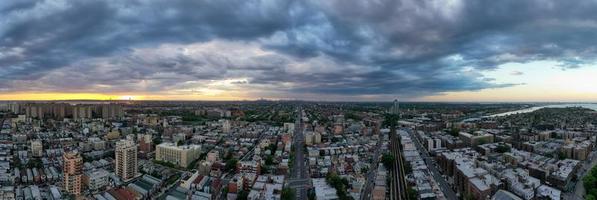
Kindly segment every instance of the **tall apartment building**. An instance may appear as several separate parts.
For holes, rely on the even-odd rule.
[[[152,150],[152,135],[150,134],[138,134],[137,137],[137,139],[139,143],[139,151],[144,153],[151,152]]]
[[[101,105],[101,111],[103,120],[104,119],[111,119],[120,118],[124,116],[124,111],[123,113],[122,105],[118,104],[103,104],[105,105]]]
[[[69,114],[70,108],[71,107],[67,104],[63,103],[31,103],[33,104],[29,104],[25,105],[25,115],[30,118],[37,118],[41,119],[46,118],[52,118],[58,120],[62,120],[65,116]]]
[[[30,104],[32,105],[27,105],[25,108],[25,115],[29,118],[37,118],[41,119],[44,118],[45,114],[45,106],[42,104]]]
[[[92,107],[87,105],[75,105],[77,106],[73,106],[72,111],[73,119],[77,120],[78,119],[88,119],[92,118]]]
[[[63,184],[64,190],[69,193],[76,195],[80,195],[81,191],[82,171],[83,159],[78,153],[74,152],[64,153],[63,158],[64,163],[63,170],[64,175]]]
[[[133,141],[129,140],[121,140],[116,143],[115,156],[115,170],[116,174],[124,180],[128,180],[136,176],[138,171],[137,154],[137,149],[136,145]]]
[[[223,133],[230,133],[231,129],[231,122],[228,120],[223,120],[222,123],[222,129]]]
[[[13,103],[9,104],[9,110],[14,114],[21,114],[22,112],[23,106],[22,108],[21,104],[17,103]]]
[[[31,148],[32,156],[35,157],[42,157],[43,155],[43,145],[41,141],[39,140],[35,140],[31,142]]]
[[[55,119],[60,120],[64,119],[67,114],[70,107],[68,104],[62,103],[56,103],[54,104],[49,104],[49,107],[48,107],[51,117],[53,117]]]
[[[398,115],[399,113],[399,104],[398,99],[395,99],[393,102],[393,104],[390,110],[390,113],[393,114]]]
[[[201,146],[199,145],[186,145],[178,146],[173,143],[163,143],[156,146],[156,160],[163,161],[171,163],[176,164],[182,167],[187,167],[189,164],[200,156]]]

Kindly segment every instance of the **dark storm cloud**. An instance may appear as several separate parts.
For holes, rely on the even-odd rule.
[[[21,55],[7,56],[0,57],[3,68],[13,68],[4,75],[26,78],[36,74],[67,65],[77,60],[92,57],[110,55],[114,53],[123,53],[136,46],[154,45],[165,42],[181,43],[206,40],[216,37],[235,39],[253,39],[286,27],[286,3],[271,3],[271,5],[263,5],[255,1],[229,1],[220,3],[204,1],[99,1],[39,1],[29,4],[9,3],[4,7],[2,16],[5,20],[0,30],[1,37],[0,50],[7,53],[16,48],[22,50]],[[261,6],[275,6],[269,9]]]
[[[491,78],[483,77],[480,72],[497,68],[501,64],[513,62],[524,63],[539,60],[553,60],[561,63],[562,68],[577,68],[595,60],[597,42],[594,38],[597,33],[597,1],[584,1],[506,0],[502,1],[386,0],[369,1],[357,0],[295,1],[291,0],[254,0],[186,1],[180,0],[124,1],[118,0],[62,1],[16,1],[0,3],[0,87],[2,91],[143,92],[161,92],[214,86],[213,82],[229,80],[235,89],[258,88],[268,94],[281,93],[296,96],[307,94],[360,95],[380,95],[423,96],[452,91],[465,91],[511,86],[519,83],[495,84]]]

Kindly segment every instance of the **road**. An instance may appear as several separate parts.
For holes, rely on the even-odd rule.
[[[293,138],[294,158],[293,164],[291,172],[291,177],[288,184],[291,188],[295,189],[296,197],[297,200],[304,200],[308,198],[307,191],[307,187],[309,187],[310,181],[309,176],[305,167],[304,148],[304,137],[303,133],[304,129],[302,120],[303,112],[302,108],[299,106],[297,117],[295,124],[295,130]]]
[[[373,159],[372,158],[373,161],[369,170],[366,177],[367,177],[366,185],[365,186],[361,193],[361,198],[359,199],[364,200],[371,199],[372,189],[373,191],[377,171],[377,167],[380,159],[380,155],[381,149],[383,142],[381,136],[378,140],[376,150]]]
[[[428,155],[430,155],[426,148],[423,147],[420,142],[418,137],[414,134],[414,131],[410,129],[406,129],[406,130],[409,134],[412,140],[415,141],[415,145],[419,152],[425,152],[421,154],[427,166],[436,182],[439,184],[440,188],[447,199],[451,200],[455,200],[458,199],[455,192],[451,189],[446,180],[443,178],[436,165],[435,162],[432,162],[432,158]]]
[[[225,187],[226,187],[232,178],[234,177],[235,173],[231,173],[227,172],[220,176],[220,178],[222,181],[222,186]],[[249,151],[241,157],[239,161],[244,161],[251,160],[253,159],[254,151],[256,147],[259,144],[255,144],[251,149],[250,151]],[[218,199],[223,200],[227,198],[226,195],[222,195],[222,191],[221,190],[216,194],[216,198],[214,199]],[[264,139],[267,135],[266,135],[262,133],[258,139],[257,141],[260,141]]]
[[[151,194],[149,198],[155,197],[155,199],[160,199],[158,198],[164,197],[164,199],[167,194],[168,196],[168,193],[176,188],[180,183],[182,179],[183,175],[182,172],[177,179],[177,180],[172,183],[169,185],[162,187],[159,189],[159,193],[152,195]]]
[[[573,191],[565,193],[563,194],[564,199],[575,200],[584,200],[583,196],[585,195],[585,189],[583,184],[582,179],[589,171],[590,173],[590,169],[597,165],[597,154],[594,150],[589,156],[589,158],[583,163],[583,167],[581,168],[577,174],[578,180],[575,186]]]
[[[239,161],[245,161],[252,160],[253,158],[255,149],[259,143],[259,141],[262,141],[267,135],[263,133],[261,133],[259,137],[256,141],[258,141],[252,146],[251,150],[250,150],[241,157]]]

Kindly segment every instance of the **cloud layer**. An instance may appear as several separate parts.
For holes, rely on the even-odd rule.
[[[597,1],[517,0],[492,1],[434,0],[327,0],[323,1],[263,0],[225,0],[211,1],[153,0],[143,1],[99,0],[81,1],[53,0],[0,1],[0,92],[71,92],[173,94],[179,95],[189,93],[198,94],[215,91],[242,94],[255,97],[324,99],[379,99],[396,96],[410,98],[437,94],[444,92],[479,90],[487,88],[508,87],[519,83],[497,84],[491,79],[481,75],[484,70],[492,70],[504,63],[517,62],[522,63],[540,60],[553,60],[561,63],[562,68],[577,68],[595,60],[597,41]]]

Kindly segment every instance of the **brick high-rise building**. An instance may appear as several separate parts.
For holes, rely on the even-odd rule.
[[[139,134],[137,139],[139,143],[139,151],[145,153],[151,152],[152,150],[152,135],[150,134]]]
[[[65,191],[72,194],[77,195],[81,194],[82,169],[83,161],[82,157],[76,152],[70,152],[63,155],[64,164],[63,169],[64,176],[63,185]]]
[[[116,143],[115,156],[115,173],[124,180],[128,180],[135,177],[138,171],[137,154],[137,146],[133,141],[129,140],[121,140]]]

